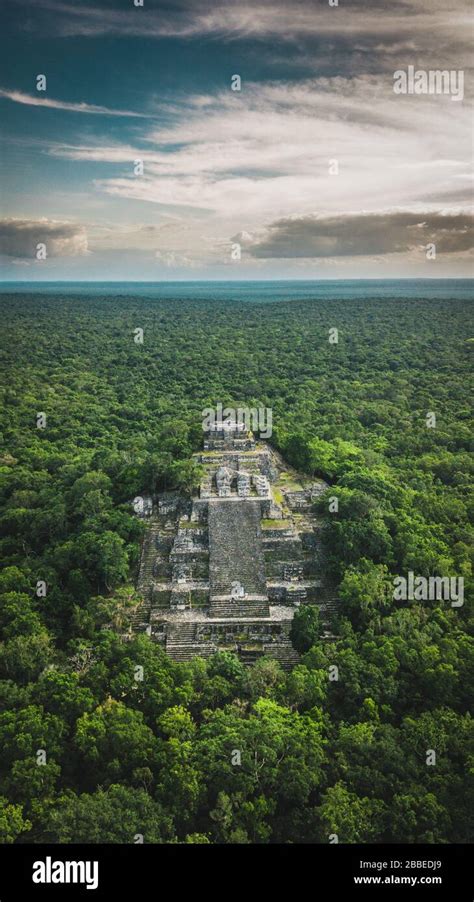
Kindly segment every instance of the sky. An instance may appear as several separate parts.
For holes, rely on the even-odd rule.
[[[137,0],[5,0],[2,13],[0,80],[1,145],[0,218],[1,280],[89,280],[441,278],[473,276],[472,196],[472,4],[466,0],[311,0],[232,2]],[[437,83],[435,71],[447,73]]]

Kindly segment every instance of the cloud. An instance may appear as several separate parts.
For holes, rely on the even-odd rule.
[[[439,212],[420,213],[401,211],[391,211],[383,213],[362,213],[327,216],[317,214],[284,218],[270,224],[254,234],[240,233],[233,238],[247,250],[250,255],[259,258],[322,258],[369,256],[403,253],[423,248],[432,243],[436,245],[436,253],[459,253],[472,249],[474,245],[474,219],[466,213],[450,214]]]
[[[276,0],[258,0],[254,2],[214,2],[210,0],[174,0],[173,5],[166,2],[145,3],[142,9],[131,4],[128,9],[118,9],[115,0],[105,1],[98,6],[65,2],[60,0],[24,0],[26,6],[34,6],[35,12],[46,14],[45,25],[55,33],[66,37],[79,36],[92,38],[103,35],[156,38],[181,38],[218,37],[230,40],[277,38],[286,42],[297,39],[347,35],[372,37],[379,42],[386,38],[395,39],[401,44],[415,40],[429,48],[433,32],[438,29],[446,45],[454,33],[461,34],[468,40],[465,30],[470,9],[469,0],[451,0],[449,7],[444,0],[395,0],[341,0],[340,7],[330,7],[327,0],[294,0],[290,3]]]
[[[234,221],[229,234],[260,222],[318,210],[322,213],[379,208],[381,197],[385,208],[406,208],[435,194],[447,208],[452,193],[459,207],[459,192],[466,183],[471,152],[469,108],[464,104],[453,104],[444,96],[400,96],[393,93],[393,77],[362,76],[350,79],[338,77],[258,84],[245,83],[241,94],[226,91],[206,95],[198,94],[175,101],[172,118],[165,127],[148,127],[141,135],[141,147],[117,144],[53,145],[50,154],[82,163],[95,162],[104,164],[104,176],[95,180],[96,187],[115,197],[132,199]],[[133,172],[134,159],[144,160],[144,174],[136,177]],[[338,159],[339,175],[330,175],[330,160]],[[106,164],[114,164],[114,175],[108,176]],[[116,164],[123,163],[123,172],[117,175]]]
[[[0,88],[0,96],[20,104],[75,112],[111,116],[132,117],[143,118],[145,114],[136,112],[112,109],[102,106],[94,105],[83,102],[79,103],[72,103],[41,96],[40,94],[32,95],[16,90],[9,90]]]
[[[198,268],[200,264],[200,261],[194,260],[179,253],[171,251],[166,252],[156,251],[155,256],[158,261],[168,268],[183,268],[187,269]]]
[[[7,258],[36,259],[37,244],[46,244],[47,257],[71,257],[88,255],[88,243],[86,230],[84,226],[74,223],[43,219],[37,220],[25,220],[12,218],[0,220],[0,253]]]
[[[466,104],[453,104],[444,96],[400,96],[393,93],[393,78],[368,75],[355,78],[340,77],[244,84],[241,94],[226,91],[176,98],[163,126],[147,125],[140,136],[141,147],[128,143],[56,144],[49,149],[54,156],[74,161],[79,165],[103,164],[104,175],[93,182],[99,190],[120,201],[133,200],[162,208],[146,216],[177,214],[178,223],[148,235],[132,230],[122,236],[116,227],[98,240],[103,247],[124,246],[162,253],[161,263],[175,265],[178,256],[205,263],[229,260],[231,236],[246,232],[241,241],[250,265],[258,266],[265,259],[293,259],[295,266],[306,258],[343,260],[369,255],[419,254],[411,250],[434,241],[440,253],[462,252],[472,232],[456,216],[466,215],[470,194],[470,112]],[[144,175],[133,175],[133,162],[143,159]],[[331,160],[338,161],[338,175],[330,174]],[[353,218],[343,215],[353,210]]]
[[[119,9],[116,0],[104,0],[97,6],[86,2],[78,4],[61,0],[21,0],[32,11],[26,20],[37,34],[45,33],[65,38],[142,38],[160,41],[172,40],[187,43],[200,40],[226,42],[231,45],[246,42],[249,54],[265,65],[274,62],[287,73],[293,67],[301,71],[331,74],[337,71],[348,75],[389,71],[412,63],[429,68],[458,68],[460,58],[469,59],[472,29],[472,6],[469,0],[429,0],[341,0],[339,7],[330,7],[328,0],[239,0],[235,2],[208,0],[156,0],[138,8],[130,1]]]
[[[151,116],[86,104],[77,104],[5,90],[0,95],[18,102],[113,116],[139,115],[137,120],[71,120],[82,131],[53,132],[49,148],[51,172],[71,174],[71,185],[83,190],[79,199],[55,189],[26,215],[74,219],[74,203],[80,203],[93,254],[125,254],[150,261],[151,266],[185,267],[201,262],[227,265],[232,235],[241,235],[249,269],[261,270],[278,256],[303,272],[306,255],[336,268],[367,254],[385,257],[420,255],[413,249],[434,240],[453,267],[471,233],[458,217],[467,216],[471,154],[468,68],[464,102],[452,103],[449,96],[400,96],[393,93],[393,72],[407,67],[459,69],[469,58],[464,52],[470,37],[467,1],[432,0],[342,0],[336,9],[323,0],[215,2],[196,0],[146,0],[143,9],[109,0],[98,5],[58,0],[20,0],[29,13],[25,25],[37,34],[64,38],[59,52],[91,53],[91,43],[74,38],[99,38],[92,53],[132,54],[176,54],[173,82],[142,82],[152,92],[139,107],[151,111]],[[189,60],[195,66],[197,48],[188,45],[200,39],[196,93],[190,93]],[[242,74],[242,92],[229,90],[232,72]],[[171,46],[157,48],[147,40],[175,40]],[[144,161],[143,175],[133,172],[136,159]],[[53,165],[58,159],[71,161],[71,167]],[[125,46],[120,38],[144,38]],[[250,82],[250,73],[258,73],[262,81]],[[162,225],[172,214],[177,222]],[[329,167],[337,160],[338,175]],[[128,77],[122,66],[124,87]]]
[[[130,254],[137,260],[159,263],[167,269],[198,269],[215,258],[216,242],[202,237],[197,240],[196,235],[200,230],[196,222],[190,223],[178,218],[162,217],[156,224],[104,222],[99,224],[89,223],[87,227],[90,249],[96,255]],[[226,250],[231,245],[227,241]]]

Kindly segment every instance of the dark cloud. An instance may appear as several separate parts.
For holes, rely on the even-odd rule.
[[[46,245],[46,252],[48,257],[59,257],[80,256],[88,253],[87,244],[87,234],[84,226],[68,222],[49,220],[24,220],[11,218],[0,220],[0,252],[4,257],[35,260],[36,256],[38,243]]]
[[[325,216],[315,215],[294,216],[277,220],[258,233],[245,233],[235,236],[234,240],[239,241],[251,256],[259,258],[319,258],[367,256],[402,253],[434,242],[438,253],[452,253],[465,251],[474,247],[474,220],[468,213],[457,214],[398,212]]]
[[[183,37],[216,33],[236,37],[279,34],[290,38],[292,34],[320,33],[320,25],[325,32],[337,35],[353,29],[362,34],[382,35],[394,26],[396,20],[407,21],[412,28],[418,29],[421,24],[418,20],[424,20],[425,29],[438,16],[455,18],[457,13],[468,13],[470,6],[469,0],[450,0],[449,6],[444,0],[392,0],[340,0],[340,7],[330,7],[327,0],[240,0],[234,3],[226,0],[174,0],[171,4],[165,0],[145,0],[143,7],[135,7],[131,0],[122,5],[115,0],[104,0],[99,4],[74,0],[18,0],[9,14],[14,15],[23,10],[23,19],[27,14],[41,16],[59,33],[66,35],[78,34],[92,37],[98,34],[169,36]]]
[[[257,54],[261,65],[265,64],[262,54],[278,68],[281,76],[293,71],[304,73],[313,72],[316,60],[318,75],[375,74],[394,70],[412,63],[425,68],[457,68],[470,51],[471,35],[468,24],[471,0],[420,0],[340,0],[339,7],[330,7],[327,0],[208,0],[145,0],[144,7],[135,7],[132,0],[104,0],[99,4],[86,0],[17,0],[14,4],[6,5],[4,20],[11,21],[14,32],[25,30],[36,35],[64,37],[131,39],[182,40],[183,44],[202,39],[247,43],[246,52]]]

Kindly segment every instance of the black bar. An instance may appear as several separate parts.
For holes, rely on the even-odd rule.
[[[82,897],[89,900],[150,898],[171,900],[204,895],[208,898],[255,898],[257,893],[267,900],[271,892],[291,892],[290,899],[302,894],[309,900],[328,899],[342,892],[341,899],[450,899],[454,902],[472,902],[472,848],[466,845],[204,845],[25,845],[0,846],[0,902],[47,900],[53,902]],[[98,862],[98,888],[87,890],[86,884],[62,883],[33,883],[33,871],[43,877],[43,870],[36,862],[45,862],[44,876],[68,876],[55,862]],[[94,871],[80,873],[79,868],[76,873],[93,883]],[[49,871],[45,868],[48,858],[52,861]]]

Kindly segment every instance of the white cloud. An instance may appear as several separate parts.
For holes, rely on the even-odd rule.
[[[246,228],[259,218],[277,217],[297,212],[373,209],[414,204],[431,193],[442,192],[449,204],[449,190],[459,192],[460,182],[470,166],[469,110],[465,104],[449,104],[449,98],[442,96],[394,96],[391,81],[368,76],[350,80],[338,78],[307,81],[299,84],[247,85],[242,95],[220,94],[209,98],[209,104],[195,104],[193,97],[184,103],[171,126],[148,130],[144,136],[148,149],[129,146],[69,146],[52,148],[52,154],[74,160],[125,164],[121,177],[104,177],[95,182],[100,189],[115,196],[164,205],[205,211],[229,221],[241,219],[240,228]],[[145,169],[142,177],[133,176],[133,160],[143,158]],[[331,159],[339,162],[339,175],[330,175],[329,168]]]
[[[173,122],[161,128],[153,126],[142,133],[141,147],[123,144],[53,146],[50,153],[82,163],[90,161],[104,163],[104,176],[94,182],[99,190],[119,199],[140,201],[161,206],[160,214],[174,210],[181,223],[169,246],[154,245],[156,250],[198,259],[223,258],[223,248],[235,233],[257,231],[267,223],[293,216],[337,216],[348,211],[374,213],[390,209],[436,213],[442,204],[447,213],[467,206],[470,163],[470,112],[467,104],[454,104],[445,96],[401,96],[393,93],[393,79],[362,75],[356,79],[322,78],[290,83],[245,84],[241,95],[230,92],[191,96],[175,107]],[[107,176],[107,164],[123,163],[123,175]],[[133,175],[133,160],[144,160],[144,175]],[[329,174],[331,160],[338,160],[339,175]],[[465,190],[465,203],[459,200]]]
[[[9,90],[0,88],[0,96],[19,104],[68,111],[90,114],[97,114],[109,116],[134,117],[143,118],[144,114],[136,112],[113,109],[107,107],[94,105],[83,102],[79,103],[74,103],[58,100],[41,95],[43,94],[32,95],[16,90]]]

